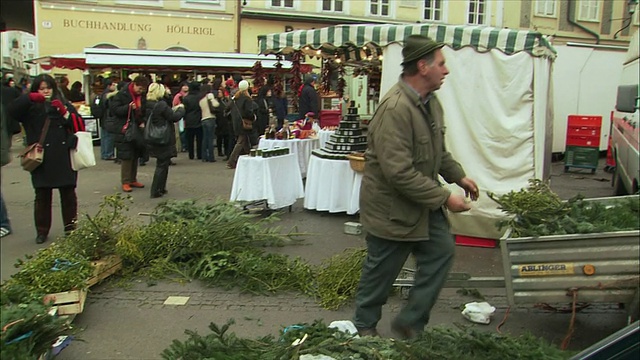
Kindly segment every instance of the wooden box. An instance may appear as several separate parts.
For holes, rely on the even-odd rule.
[[[53,303],[53,307],[57,308],[57,315],[70,315],[82,313],[86,299],[87,293],[86,288],[81,290],[77,290],[48,294],[44,296],[43,300],[45,304]]]
[[[95,268],[93,274],[87,281],[87,286],[90,287],[100,282],[118,271],[122,268],[122,259],[117,255],[108,255],[99,260],[93,261],[91,265]]]

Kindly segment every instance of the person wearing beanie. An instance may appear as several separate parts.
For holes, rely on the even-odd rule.
[[[414,338],[424,331],[431,311],[446,280],[453,261],[455,242],[450,230],[444,207],[451,212],[464,212],[471,208],[464,196],[453,193],[439,182],[439,174],[445,181],[459,185],[473,202],[480,195],[477,184],[466,175],[462,167],[445,148],[443,110],[435,93],[441,86],[449,72],[441,48],[445,45],[421,35],[411,35],[404,40],[402,70],[399,81],[386,93],[369,124],[368,133],[368,147],[365,153],[366,165],[360,190],[360,220],[367,233],[366,239],[368,255],[364,262],[355,301],[356,307],[353,321],[360,336],[378,336],[376,328],[381,316],[381,308],[386,302],[393,284],[409,255],[413,254],[417,263],[417,270],[408,301],[391,323],[391,329],[402,338]]]
[[[304,80],[304,84],[300,93],[299,100],[299,119],[304,119],[306,114],[309,112],[312,112],[319,115],[319,95],[315,89],[316,77],[314,74],[306,74]]]
[[[229,112],[232,119],[233,131],[236,138],[236,142],[227,162],[227,169],[235,169],[239,156],[245,154],[249,153],[251,146],[258,144],[258,132],[255,125],[255,114],[258,107],[251,98],[248,91],[249,85],[246,80],[241,80],[238,86],[238,91],[234,96],[229,105],[230,109]],[[243,118],[249,122],[254,125],[250,128],[245,128],[243,125]]]

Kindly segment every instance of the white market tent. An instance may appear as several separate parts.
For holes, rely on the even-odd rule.
[[[460,26],[425,24],[404,25],[343,25],[311,30],[302,30],[258,36],[261,54],[288,54],[297,50],[314,57],[318,48],[326,58],[338,53],[346,53],[366,46],[381,49],[383,55],[382,70],[381,97],[397,81],[401,71],[401,42],[410,34],[423,34],[446,44],[443,50],[450,73],[437,94],[445,110],[447,129],[447,146],[455,158],[460,161],[468,175],[476,180],[483,194],[470,212],[451,216],[455,234],[471,236],[498,238],[501,234],[493,225],[503,214],[484,192],[493,192],[499,195],[525,187],[531,178],[548,179],[550,174],[552,135],[552,113],[551,74],[555,51],[542,34],[535,32],[475,26]],[[453,191],[462,192],[457,186],[452,186]]]

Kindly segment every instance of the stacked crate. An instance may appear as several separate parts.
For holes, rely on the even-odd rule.
[[[602,116],[569,115],[568,120],[565,155],[565,173],[572,167],[591,169],[591,173],[595,173],[598,164],[600,141],[602,122]]]

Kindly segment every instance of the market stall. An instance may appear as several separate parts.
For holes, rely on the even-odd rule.
[[[423,24],[409,25],[346,25],[310,30],[302,30],[258,36],[261,54],[302,54],[298,56],[317,56],[318,52],[328,61],[344,64],[356,59],[365,67],[367,62],[382,61],[380,97],[397,81],[401,71],[401,41],[410,34],[423,34],[446,44],[443,50],[450,73],[437,95],[446,112],[447,130],[446,139],[448,148],[456,159],[461,162],[468,175],[476,180],[483,194],[470,212],[452,215],[451,220],[456,234],[498,239],[501,235],[493,225],[502,215],[493,202],[483,195],[487,191],[502,194],[525,186],[530,178],[548,179],[550,174],[552,123],[551,85],[550,80],[555,51],[543,36],[537,32],[474,26],[458,26]],[[451,190],[459,193],[463,190],[454,185]]]

